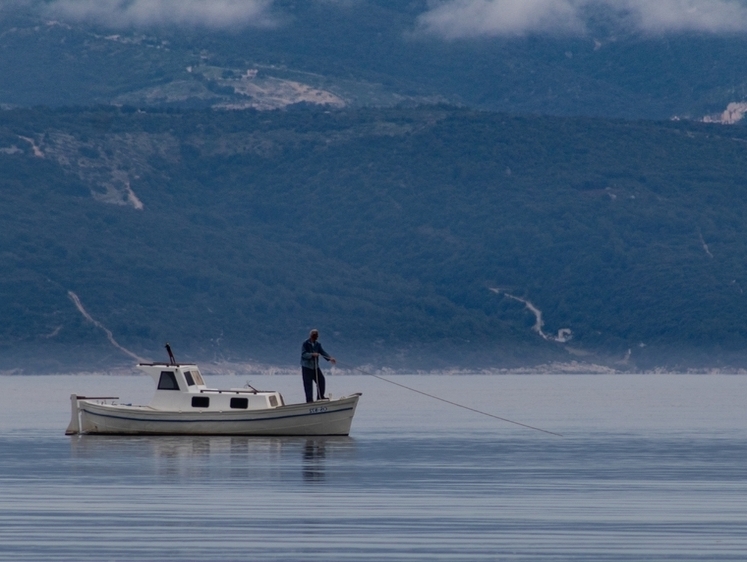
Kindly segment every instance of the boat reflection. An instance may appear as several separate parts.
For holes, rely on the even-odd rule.
[[[207,436],[126,436],[80,435],[71,439],[71,456],[82,464],[92,463],[106,466],[107,472],[117,471],[119,466],[130,466],[135,461],[142,476],[212,479],[217,478],[238,478],[246,480],[267,482],[298,477],[299,468],[303,481],[310,483],[324,482],[327,475],[327,461],[331,458],[338,460],[352,459],[355,453],[355,442],[353,438],[340,436],[304,438],[298,437]]]

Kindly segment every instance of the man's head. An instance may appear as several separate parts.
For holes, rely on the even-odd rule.
[[[318,338],[319,333],[317,329],[312,329],[310,332],[309,337],[312,341],[316,341]]]

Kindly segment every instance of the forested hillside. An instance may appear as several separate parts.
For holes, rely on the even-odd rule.
[[[18,110],[0,112],[0,247],[4,274],[0,278],[0,347],[3,369],[32,365],[39,369],[133,361],[109,342],[104,327],[118,344],[145,358],[161,358],[161,345],[168,340],[183,358],[295,364],[299,346],[311,326],[321,329],[325,346],[354,364],[365,362],[394,367],[510,367],[576,360],[632,369],[740,366],[746,341],[747,233],[747,135],[738,130],[709,125],[509,116],[442,107],[341,111],[308,110],[261,112],[145,112],[132,109]],[[541,313],[544,325],[538,333],[532,306]],[[90,319],[76,307],[76,296]]]
[[[670,12],[672,30],[640,30],[604,0],[584,2],[516,2],[361,0],[342,2],[279,0],[260,2],[218,2],[212,11],[217,14],[228,4],[266,7],[259,21],[183,22],[178,16],[195,9],[192,1],[170,15],[162,3],[109,2],[97,9],[95,2],[50,1],[2,2],[0,13],[0,106],[54,106],[108,104],[148,107],[272,109],[302,103],[339,107],[392,106],[402,103],[448,103],[472,108],[516,113],[660,119],[680,118],[697,120],[722,113],[729,103],[747,100],[747,38],[723,22],[731,2],[696,2],[689,11],[683,3],[669,2],[659,10],[662,17]],[[568,4],[577,5],[584,29],[565,29],[561,20],[545,27],[512,30],[448,30],[432,25],[439,6],[468,16],[471,10],[507,11],[492,22],[511,19],[513,12],[533,14]],[[702,26],[678,28],[675,22],[701,10]],[[737,16],[747,11],[731,6]]]

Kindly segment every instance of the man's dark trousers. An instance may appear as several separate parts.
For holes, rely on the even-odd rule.
[[[306,397],[306,402],[313,402],[313,383],[317,381],[317,399],[321,399],[325,396],[326,382],[321,369],[302,367],[303,384]]]

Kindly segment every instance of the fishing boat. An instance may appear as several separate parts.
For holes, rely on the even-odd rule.
[[[360,393],[335,399],[325,399],[310,403],[286,404],[281,394],[275,391],[261,391],[249,386],[245,388],[215,389],[207,387],[197,364],[176,364],[169,349],[171,363],[141,363],[136,366],[152,377],[156,384],[155,395],[148,406],[117,403],[118,397],[89,397],[72,394],[70,398],[72,410],[71,420],[65,435],[92,434],[213,435],[300,436],[349,435]]]

